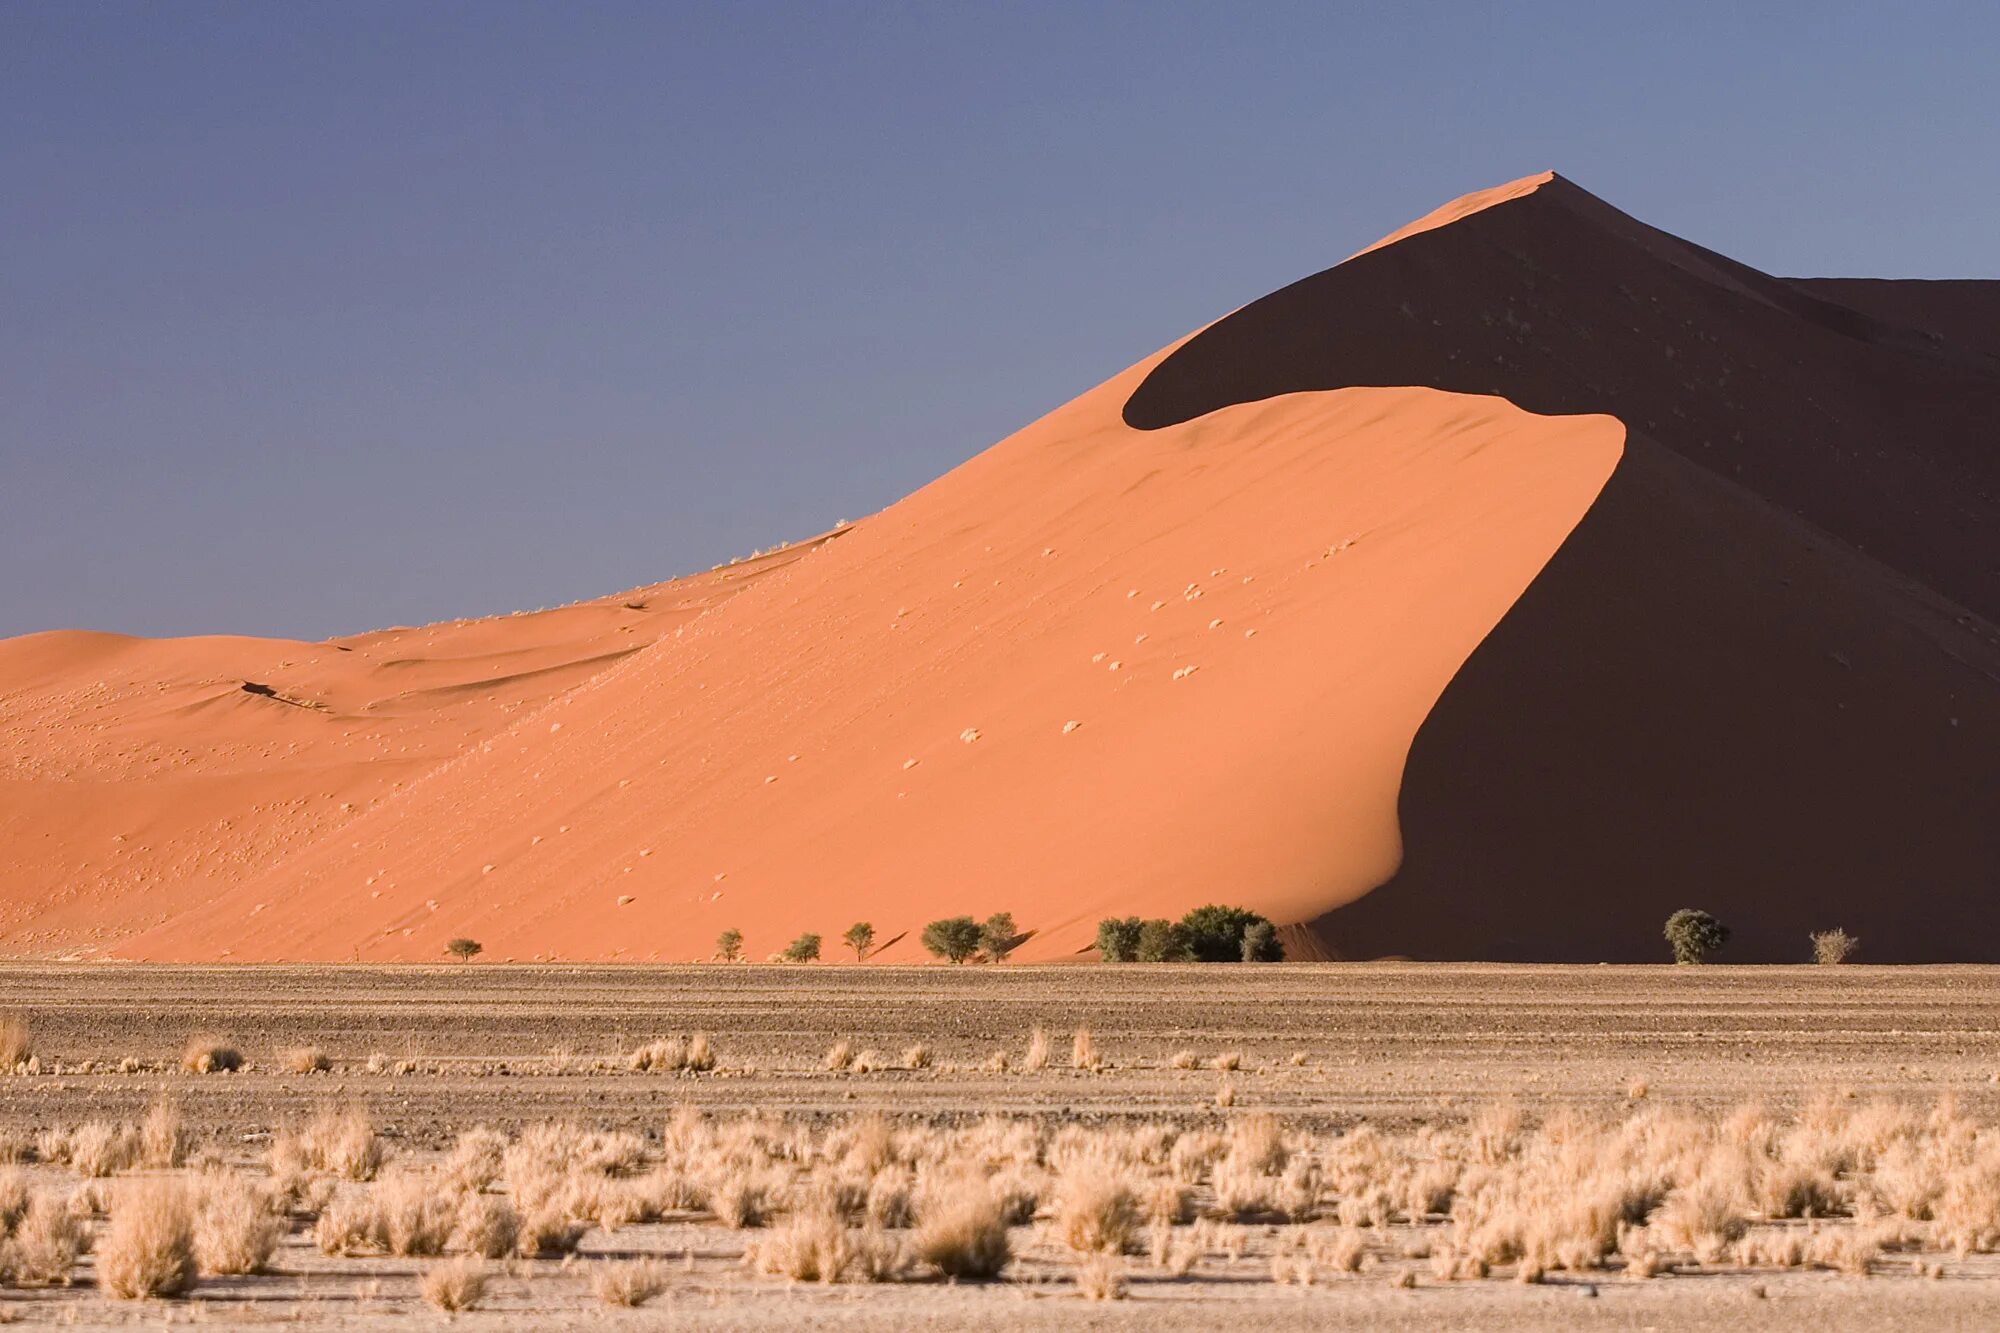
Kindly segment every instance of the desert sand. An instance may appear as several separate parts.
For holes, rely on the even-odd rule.
[[[419,961],[470,935],[496,960],[696,960],[728,926],[760,957],[799,934],[873,921],[888,963],[920,960],[915,933],[934,916],[1007,910],[1030,935],[1023,960],[1076,958],[1104,915],[1176,915],[1204,901],[1240,902],[1286,925],[1294,956],[1595,960],[1657,957],[1659,922],[1676,906],[1708,906],[1737,929],[1728,958],[1801,959],[1807,930],[1846,926],[1875,961],[2000,958],[1980,920],[2000,852],[2000,585],[1993,580],[2000,369],[1991,332],[1997,285],[1781,280],[1638,222],[1550,173],[1460,199],[1326,272],[1254,302],[1129,368],[878,515],[761,559],[555,611],[306,643],[52,633],[0,645],[0,950],[160,960]]]

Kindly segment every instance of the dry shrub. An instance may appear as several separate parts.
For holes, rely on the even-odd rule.
[[[1727,1246],[1742,1237],[1747,1226],[1744,1215],[1747,1206],[1736,1182],[1718,1172],[1704,1174],[1670,1192],[1652,1220],[1652,1228],[1670,1248],[1692,1252],[1699,1263],[1712,1263],[1721,1257]]]
[[[1101,1069],[1103,1065],[1102,1057],[1095,1048],[1092,1035],[1087,1027],[1079,1027],[1074,1034],[1072,1045],[1072,1067],[1078,1070],[1093,1071]]]
[[[70,1136],[67,1155],[70,1163],[79,1174],[89,1178],[106,1178],[138,1162],[141,1150],[140,1134],[130,1127],[94,1120],[79,1127]]]
[[[1011,1260],[1011,1245],[1003,1202],[987,1185],[967,1178],[947,1186],[933,1188],[922,1207],[913,1239],[914,1258],[950,1278],[987,1279],[997,1277]]]
[[[389,1253],[400,1256],[432,1256],[444,1253],[457,1223],[456,1199],[440,1190],[436,1181],[426,1176],[400,1175],[376,1183],[370,1196],[374,1211],[374,1236]]]
[[[1049,1041],[1046,1032],[1038,1025],[1032,1031],[1023,1058],[1021,1067],[1024,1071],[1037,1072],[1047,1067],[1050,1057]]]
[[[636,1259],[624,1261],[603,1261],[592,1266],[590,1277],[591,1290],[598,1300],[608,1305],[627,1308],[642,1306],[666,1289],[666,1269],[655,1259]]]
[[[503,1197],[476,1193],[461,1196],[452,1244],[465,1252],[488,1259],[500,1259],[514,1254],[519,1243],[521,1227],[520,1218],[512,1202]]]
[[[931,1053],[927,1045],[919,1042],[906,1047],[902,1054],[900,1063],[903,1069],[912,1071],[928,1068],[931,1063]]]
[[[756,1228],[765,1225],[771,1211],[771,1182],[766,1176],[746,1169],[736,1169],[728,1172],[710,1184],[707,1199],[709,1209],[723,1225],[732,1229]]]
[[[460,1258],[433,1265],[425,1271],[421,1280],[421,1291],[427,1303],[444,1312],[455,1312],[476,1309],[485,1297],[488,1279],[484,1264],[477,1259]]]
[[[863,1074],[879,1072],[889,1067],[886,1057],[875,1049],[865,1049],[855,1056],[851,1066],[852,1072]]]
[[[823,1207],[797,1213],[752,1246],[746,1257],[762,1273],[802,1281],[839,1282],[856,1255],[848,1229],[833,1211]]]
[[[711,1041],[707,1034],[697,1032],[689,1039],[686,1058],[685,1069],[696,1072],[706,1072],[714,1069],[716,1062]]]
[[[864,1205],[864,1213],[871,1226],[886,1229],[900,1229],[910,1227],[914,1217],[912,1202],[914,1187],[914,1176],[907,1168],[883,1169],[870,1181]]]
[[[1215,1099],[1216,1104],[1219,1108],[1228,1109],[1234,1106],[1237,1095],[1234,1083],[1225,1080],[1218,1088]]]
[[[484,1126],[477,1126],[460,1134],[451,1151],[440,1165],[439,1172],[447,1186],[459,1192],[477,1193],[486,1190],[501,1174],[508,1141],[505,1135]]]
[[[1192,1050],[1183,1049],[1174,1053],[1169,1060],[1171,1067],[1182,1070],[1190,1070],[1196,1068],[1200,1063],[1198,1054]]]
[[[1216,1071],[1229,1072],[1239,1070],[1243,1063],[1243,1057],[1240,1050],[1231,1050],[1217,1054],[1210,1063]]]
[[[243,1068],[244,1060],[239,1049],[215,1037],[198,1035],[189,1039],[182,1056],[182,1068],[188,1072],[198,1074],[234,1072]]]
[[[1865,1277],[1870,1275],[1872,1261],[1878,1256],[1882,1247],[1874,1235],[1859,1227],[1843,1226],[1819,1231],[1805,1246],[1806,1260],[1814,1265],[1832,1269],[1851,1276]]]
[[[174,1181],[154,1180],[128,1184],[114,1203],[107,1232],[97,1246],[97,1274],[100,1288],[118,1300],[179,1296],[193,1289],[197,1281],[193,1213],[185,1187]]]
[[[21,1285],[67,1284],[78,1259],[88,1245],[83,1222],[57,1194],[38,1191],[8,1225],[12,1232],[11,1242],[0,1253],[0,1269],[12,1269],[12,1281]]]
[[[1055,1203],[1057,1235],[1073,1250],[1086,1253],[1123,1253],[1135,1244],[1142,1222],[1138,1198],[1125,1179],[1107,1164],[1082,1165],[1065,1173],[1057,1182]]]
[[[685,1068],[687,1055],[686,1045],[678,1036],[651,1041],[634,1049],[626,1058],[627,1069],[637,1072],[677,1072]]]
[[[294,1137],[282,1137],[274,1149],[274,1168],[281,1153],[291,1152],[312,1168],[327,1171],[349,1180],[365,1181],[374,1179],[387,1159],[387,1149],[376,1135],[368,1112],[358,1104],[340,1108],[324,1108]]]
[[[371,1200],[362,1192],[334,1196],[322,1208],[313,1230],[313,1239],[322,1252],[329,1255],[351,1256],[378,1246],[375,1210]]]
[[[21,1221],[30,1206],[31,1194],[27,1175],[16,1167],[0,1171],[0,1239],[4,1239]]]
[[[1094,1253],[1081,1258],[1076,1267],[1076,1278],[1079,1294],[1087,1300],[1096,1301],[1126,1299],[1127,1291],[1122,1261],[1110,1253]]]
[[[149,1168],[165,1170],[182,1166],[192,1145],[192,1136],[186,1127],[177,1105],[163,1097],[152,1104],[139,1129],[139,1152],[141,1161]]]
[[[17,1014],[0,1015],[0,1072],[16,1072],[22,1070],[33,1056],[30,1029],[25,1019]]]
[[[249,1274],[263,1272],[287,1229],[284,1220],[273,1213],[270,1196],[237,1176],[210,1177],[203,1189],[195,1220],[194,1243],[200,1271],[206,1274]]]
[[[1843,929],[1836,929],[1813,933],[1809,936],[1813,949],[1815,963],[1823,965],[1834,965],[1845,963],[1859,947],[1859,938],[1850,935]]]
[[[854,1055],[851,1043],[844,1039],[833,1042],[823,1060],[823,1068],[830,1072],[839,1072],[847,1070],[853,1062]]]
[[[332,1060],[324,1050],[314,1045],[286,1050],[281,1057],[281,1066],[290,1073],[302,1075],[329,1072],[333,1066]]]
[[[524,1216],[520,1222],[517,1249],[520,1256],[528,1258],[561,1258],[575,1252],[587,1227],[556,1208],[544,1207]]]

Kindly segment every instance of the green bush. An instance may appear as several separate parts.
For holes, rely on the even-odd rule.
[[[921,937],[922,944],[932,955],[948,959],[955,964],[961,964],[978,952],[981,946],[982,932],[980,925],[969,916],[961,916],[933,921],[924,927]]]
[[[1672,914],[1666,921],[1663,933],[1672,950],[1676,964],[1697,964],[1703,962],[1706,955],[1722,947],[1729,938],[1730,930],[1705,910],[1683,908]]]
[[[1246,926],[1242,935],[1241,960],[1247,963],[1264,963],[1283,961],[1283,948],[1271,923],[1267,920],[1260,919]]]
[[[460,937],[450,940],[445,947],[447,952],[462,961],[469,961],[483,951],[483,946],[478,942],[469,938]]]
[[[740,930],[733,928],[722,930],[716,941],[716,956],[724,961],[736,961],[741,955],[743,936]]]
[[[821,948],[821,935],[808,932],[802,934],[784,949],[782,956],[786,962],[800,963],[819,960]]]
[[[875,932],[871,923],[857,922],[844,933],[843,940],[853,951],[857,962],[864,961],[875,940]]]
[[[1002,912],[991,915],[981,927],[980,949],[986,956],[996,962],[1002,961],[1019,943],[1022,937],[1018,931],[1011,913]]]
[[[1104,962],[1131,962],[1136,960],[1139,941],[1143,926],[1138,917],[1108,918],[1100,921],[1096,938],[1096,946]]]
[[[1242,908],[1216,905],[1208,905],[1189,911],[1180,924],[1186,932],[1193,957],[1202,962],[1237,962],[1245,959],[1245,934],[1254,925],[1261,924],[1268,928],[1271,923],[1260,915]],[[1270,947],[1276,946],[1274,937]]]
[[[1150,919],[1141,923],[1135,947],[1136,960],[1142,962],[1179,962],[1189,960],[1192,956],[1188,935],[1184,928],[1178,923],[1162,919]]]

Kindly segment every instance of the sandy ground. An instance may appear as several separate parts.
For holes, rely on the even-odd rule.
[[[0,1078],[0,1127],[33,1129],[138,1113],[165,1089],[229,1157],[254,1160],[273,1130],[330,1102],[363,1101],[400,1154],[422,1158],[477,1122],[508,1128],[551,1118],[656,1131],[674,1108],[771,1109],[819,1120],[871,1108],[941,1123],[1003,1111],[1089,1125],[1145,1118],[1212,1126],[1262,1108],[1325,1131],[1457,1120],[1504,1096],[1534,1113],[1564,1102],[1619,1113],[1644,1100],[1719,1109],[1754,1100],[1784,1112],[1827,1090],[1929,1103],[1947,1091],[1976,1119],[2000,1119],[2000,975],[1982,968],[1698,968],[1434,966],[867,968],[838,967],[518,968],[475,965],[430,969],[11,966],[0,969],[0,1008],[29,1016],[37,1052],[60,1071]],[[1298,1289],[1269,1279],[1279,1228],[1245,1227],[1242,1259],[1216,1258],[1175,1280],[1133,1265],[1129,1300],[1109,1305],[1078,1300],[1069,1264],[1046,1238],[1027,1239],[1006,1283],[822,1287],[751,1276],[740,1263],[746,1233],[675,1221],[588,1235],[582,1265],[523,1261],[497,1281],[490,1307],[458,1318],[471,1326],[554,1327],[665,1323],[722,1328],[865,1322],[874,1327],[1025,1327],[1664,1328],[1833,1326],[1989,1327],[2000,1318],[2000,1259],[1947,1257],[1941,1282],[1908,1277],[1909,1256],[1886,1256],[1873,1278],[1720,1269],[1648,1282],[1623,1277],[1389,1286],[1403,1266],[1390,1235],[1369,1270]],[[136,1308],[102,1300],[87,1282],[63,1292],[0,1291],[0,1313],[29,1319],[390,1324],[438,1318],[415,1299],[422,1259],[327,1259],[298,1234],[280,1252],[276,1276],[214,1280],[188,1301]],[[668,1295],[638,1312],[607,1312],[585,1289],[590,1258],[660,1254],[673,1271]],[[645,1038],[707,1031],[720,1063],[711,1075],[626,1073],[619,1057]],[[891,1057],[916,1040],[933,1048],[930,1069],[830,1075],[819,1067],[828,1044],[843,1039]],[[180,1074],[177,1054],[195,1032],[233,1040],[252,1063],[238,1075]],[[1036,1024],[1050,1031],[1059,1058],[1047,1071],[993,1074],[974,1068],[999,1048],[1018,1054]],[[1070,1031],[1088,1024],[1107,1067],[1093,1074],[1062,1067]],[[334,1057],[332,1073],[281,1073],[277,1053],[310,1041]],[[1170,1055],[1241,1051],[1241,1070],[1172,1069]],[[364,1063],[378,1052],[410,1071],[370,1074]],[[1233,1110],[1215,1105],[1223,1082],[1238,1094]]]

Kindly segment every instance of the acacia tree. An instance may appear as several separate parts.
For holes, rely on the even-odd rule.
[[[1191,956],[1187,931],[1178,923],[1162,919],[1148,919],[1141,924],[1135,947],[1135,960],[1142,962],[1176,962],[1188,960]]]
[[[981,948],[981,926],[968,915],[937,920],[925,925],[921,938],[922,945],[935,956],[945,958],[954,964],[962,964]]]
[[[1706,955],[1723,946],[1730,936],[1730,929],[1705,910],[1683,908],[1672,914],[1666,921],[1663,934],[1672,949],[1676,964],[1698,964],[1704,961]]]
[[[729,928],[722,931],[716,939],[716,954],[723,962],[734,962],[740,958],[743,940],[742,932],[734,928]]]
[[[1096,946],[1104,962],[1131,962],[1136,960],[1143,924],[1138,917],[1110,918],[1101,920],[1096,934]]]
[[[1270,926],[1267,918],[1243,908],[1208,904],[1190,911],[1180,922],[1188,936],[1190,951],[1198,962],[1237,962],[1245,959],[1244,942],[1246,930],[1258,923]],[[1271,961],[1262,957],[1255,961]]]
[[[1020,943],[1021,937],[1010,912],[999,912],[989,917],[980,927],[980,949],[995,962],[1001,962]]]
[[[462,936],[449,941],[445,947],[447,952],[462,961],[467,962],[483,951],[483,946],[477,941]]]
[[[857,922],[848,928],[842,937],[844,942],[853,950],[857,963],[864,961],[874,942],[875,932],[872,924],[865,922]]]

